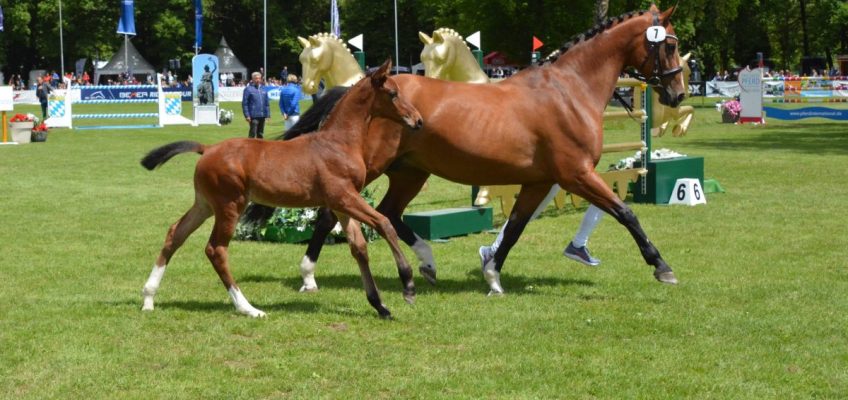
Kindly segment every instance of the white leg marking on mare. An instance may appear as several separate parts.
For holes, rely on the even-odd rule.
[[[485,266],[483,270],[483,274],[485,279],[490,286],[490,291],[487,296],[498,295],[502,295],[504,291],[500,283],[500,276],[499,272],[495,268],[495,262],[492,258]]]
[[[231,287],[228,292],[238,313],[246,315],[253,317],[265,317],[267,314],[260,310],[253,307],[242,293],[239,288],[235,287]]]
[[[318,290],[318,286],[314,276],[314,274],[316,263],[307,256],[305,254],[301,261],[300,268],[303,281],[303,285],[299,291],[302,292],[313,292]]]
[[[421,263],[419,267],[419,270],[426,279],[432,284],[436,284],[436,264],[433,255],[431,246],[422,238],[415,233],[416,241],[411,247],[417,257]]]
[[[143,305],[142,310],[146,311],[150,311],[154,310],[154,297],[159,287],[165,272],[166,266],[167,265],[159,266],[154,265],[149,277],[143,288]]]

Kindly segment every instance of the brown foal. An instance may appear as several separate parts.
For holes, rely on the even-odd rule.
[[[206,248],[206,254],[227,290],[238,313],[260,318],[266,314],[248,302],[230,273],[228,259],[228,247],[238,220],[249,200],[271,206],[292,207],[323,206],[333,210],[341,221],[347,235],[351,251],[359,266],[368,301],[378,312],[381,317],[388,318],[391,314],[383,304],[369,268],[366,243],[357,221],[363,222],[374,228],[389,243],[403,286],[404,298],[410,303],[414,301],[414,288],[411,269],[397,242],[397,235],[389,220],[367,204],[359,194],[368,179],[369,164],[384,142],[398,141],[396,132],[385,132],[389,135],[366,135],[371,121],[388,120],[415,129],[421,128],[423,121],[418,111],[398,95],[398,88],[393,78],[387,76],[392,63],[388,61],[376,71],[351,88],[345,96],[347,100],[329,115],[320,133],[289,141],[268,141],[242,138],[227,140],[214,145],[205,145],[195,142],[176,142],[153,150],[140,162],[151,171],[179,153],[192,152],[202,154],[196,165],[194,177],[195,203],[169,230],[163,248],[143,289],[144,310],[152,310],[154,297],[170,258],[184,242],[205,220],[214,215],[214,226]]]

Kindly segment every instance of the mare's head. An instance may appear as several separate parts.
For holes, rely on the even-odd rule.
[[[370,104],[369,113],[372,117],[378,117],[388,119],[405,125],[413,129],[420,129],[423,125],[423,118],[417,109],[400,95],[398,85],[389,74],[392,64],[390,59],[352,87],[346,97],[360,104]]]
[[[683,76],[683,65],[678,50],[678,40],[671,22],[671,18],[677,6],[662,12],[653,4],[649,11],[641,17],[645,24],[645,29],[637,36],[635,45],[631,46],[634,50],[628,64],[636,68],[639,74],[657,91],[661,104],[672,107],[678,106],[684,99],[687,89]]]

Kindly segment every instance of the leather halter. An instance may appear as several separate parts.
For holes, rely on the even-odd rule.
[[[667,44],[667,39],[672,38],[678,41],[679,39],[674,35],[667,34],[665,39],[661,42],[648,42],[648,53],[645,60],[642,63],[639,68],[640,71],[653,56],[654,60],[653,63],[652,76],[648,77],[643,76],[637,69],[634,74],[634,78],[655,87],[659,87],[661,83],[661,79],[681,73],[683,68],[680,66],[667,70],[661,71],[660,60],[659,46],[663,44]],[[652,26],[660,26],[659,16],[656,12],[653,12],[653,22]]]

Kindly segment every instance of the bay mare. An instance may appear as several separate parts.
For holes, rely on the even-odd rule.
[[[661,12],[653,5],[650,10],[613,18],[577,37],[547,59],[545,65],[526,69],[497,84],[471,84],[445,81],[410,75],[395,76],[401,92],[421,113],[427,125],[414,133],[392,121],[374,120],[368,133],[402,132],[400,143],[385,143],[394,152],[391,167],[384,171],[391,181],[386,195],[377,209],[391,220],[399,235],[415,252],[422,263],[419,269],[431,282],[435,281],[435,265],[429,245],[401,222],[401,214],[431,174],[461,183],[475,185],[521,184],[522,188],[509,219],[503,241],[495,255],[482,269],[492,293],[502,293],[500,273],[507,255],[523,230],[531,214],[554,183],[594,204],[612,216],[630,232],[646,262],[654,267],[654,277],[663,283],[677,284],[674,273],[648,238],[631,209],[610,190],[595,171],[603,145],[603,112],[624,67],[631,67],[658,91],[661,103],[675,108],[683,100],[685,91],[671,17],[674,8]],[[302,290],[315,290],[314,269],[324,238],[335,223],[332,215],[323,212],[301,265],[304,284]],[[302,126],[297,133],[308,131],[310,127]],[[649,36],[660,40],[649,42]]]
[[[152,170],[179,153],[194,152],[202,155],[196,165],[194,177],[195,203],[169,230],[163,247],[143,288],[143,310],[153,310],[154,297],[171,257],[191,234],[207,219],[214,215],[214,225],[205,252],[228,292],[238,313],[260,318],[266,314],[250,304],[230,274],[228,258],[228,247],[238,220],[249,200],[265,205],[293,207],[323,206],[336,212],[348,236],[351,252],[359,266],[368,301],[382,317],[390,317],[390,312],[382,303],[369,268],[366,244],[357,221],[363,222],[374,228],[388,243],[394,256],[403,287],[404,298],[411,303],[415,295],[411,269],[399,247],[396,233],[388,219],[369,206],[359,194],[368,180],[367,171],[374,167],[367,164],[373,159],[386,159],[375,155],[381,143],[392,141],[391,135],[398,135],[400,131],[379,131],[380,135],[365,135],[373,117],[417,129],[422,126],[422,119],[416,109],[398,95],[398,88],[393,78],[387,76],[392,63],[388,61],[375,72],[359,82],[344,97],[348,101],[340,102],[329,115],[320,133],[289,141],[268,141],[242,138],[230,139],[214,145],[185,141],[172,143],[153,150],[140,161],[145,168]],[[279,165],[286,165],[285,171],[280,171]]]

